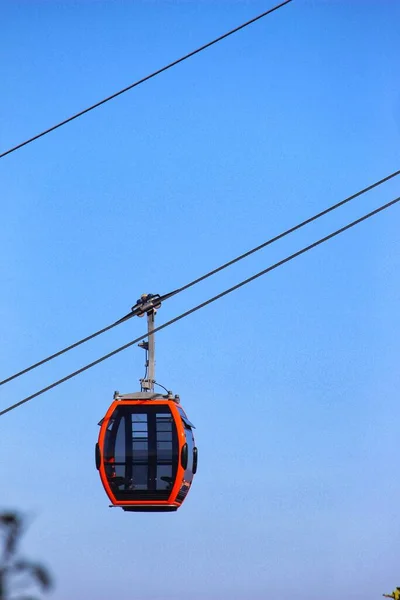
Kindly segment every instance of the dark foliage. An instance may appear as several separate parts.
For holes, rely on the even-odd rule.
[[[0,553],[0,600],[39,600],[37,596],[33,596],[30,591],[33,586],[39,587],[43,592],[49,590],[51,586],[51,579],[46,569],[41,565],[20,557],[18,551],[21,538],[25,530],[24,519],[17,513],[11,513],[5,512],[0,514],[0,532],[2,544],[2,549]]]

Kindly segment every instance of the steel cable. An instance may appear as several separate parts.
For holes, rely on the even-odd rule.
[[[8,155],[59,128],[82,116],[112,100],[173,67],[199,53],[243,29],[274,12],[293,1],[294,0],[286,0],[279,4],[224,34],[205,44],[193,51],[157,70],[139,80],[99,101],[85,109],[32,137],[0,154],[0,159]]]
[[[157,327],[153,330],[153,334],[171,325],[201,309],[221,298],[244,286],[258,278],[272,271],[314,248],[337,236],[364,221],[394,205],[400,201],[400,196],[383,205],[339,229],[294,253],[268,267],[265,269],[233,286],[165,323]],[[5,414],[80,374],[148,337],[148,332],[124,345],[77,370],[63,378],[49,385],[35,393],[8,407],[0,412],[0,417]]]
[[[277,235],[271,238],[259,245],[188,283],[181,287],[160,297],[162,302],[184,291],[221,271],[283,238],[344,205],[371,190],[379,186],[400,174],[399,169],[350,196]],[[132,317],[135,313],[131,312],[115,322],[84,338],[10,376],[0,382],[0,386],[5,384],[52,360],[107,331],[108,331]]]

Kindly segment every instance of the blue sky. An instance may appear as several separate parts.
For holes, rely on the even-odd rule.
[[[16,507],[34,520],[24,541],[24,552],[47,563],[56,581],[54,599],[149,600],[283,598],[371,600],[400,584],[396,546],[400,531],[398,511],[399,333],[399,207],[395,207],[159,334],[157,341],[157,380],[178,394],[196,428],[200,468],[184,506],[173,515],[130,515],[109,507],[93,463],[98,426],[115,391],[135,392],[143,372],[143,351],[133,348],[2,418],[2,508]],[[121,317],[143,292],[166,293],[399,168],[400,104],[399,79],[399,5],[391,1],[297,1],[167,73],[0,161],[1,191],[1,373],[4,377]],[[2,1],[1,9],[0,151],[6,149],[104,97],[272,6],[265,2]],[[157,315],[159,324],[399,195],[397,180],[166,303]],[[144,332],[144,320],[133,320],[0,390],[3,408]]]

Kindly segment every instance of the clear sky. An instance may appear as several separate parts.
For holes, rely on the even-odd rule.
[[[33,520],[23,544],[24,553],[47,564],[56,579],[55,600],[285,599],[372,600],[399,584],[399,392],[400,208],[395,207],[160,333],[157,340],[157,380],[178,394],[196,428],[200,467],[187,500],[177,514],[136,515],[109,508],[93,461],[98,424],[116,391],[134,392],[143,373],[143,351],[133,348],[1,418],[1,508],[18,508]],[[1,378],[120,318],[143,292],[166,293],[400,167],[400,3],[395,0],[296,1],[222,43],[101,108],[0,161],[1,195]],[[264,1],[189,1],[2,0],[0,7],[1,46],[0,152],[141,77],[273,5]],[[159,324],[400,194],[397,180],[164,304],[157,317]],[[136,319],[1,389],[2,408],[144,332],[145,321]]]

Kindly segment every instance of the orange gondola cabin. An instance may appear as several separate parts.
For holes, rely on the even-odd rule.
[[[120,507],[125,511],[148,512],[165,512],[176,511],[182,504],[190,488],[197,466],[197,449],[194,442],[193,425],[180,405],[178,397],[171,394],[161,395],[150,392],[140,392],[133,394],[121,395],[115,393],[114,400],[100,424],[99,438],[96,447],[96,464],[105,490],[113,506]]]

